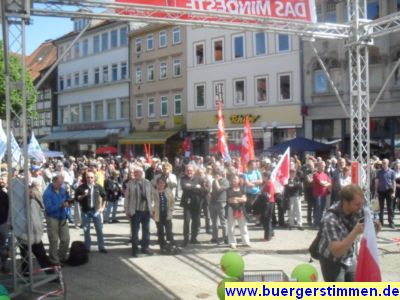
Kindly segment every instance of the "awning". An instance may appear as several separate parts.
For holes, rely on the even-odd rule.
[[[56,141],[73,139],[73,137],[77,135],[80,132],[76,131],[65,131],[61,132],[53,132],[50,134],[40,139],[40,142],[47,142]]]
[[[105,138],[111,134],[111,131],[108,129],[99,129],[97,130],[87,130],[79,131],[77,136],[74,136],[74,139],[82,140],[85,139],[98,139]]]
[[[119,144],[165,144],[166,140],[174,135],[178,133],[178,131],[146,131],[144,132],[135,132],[119,140]]]

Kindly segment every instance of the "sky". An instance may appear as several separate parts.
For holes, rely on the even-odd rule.
[[[59,37],[73,30],[73,22],[69,18],[53,17],[32,17],[32,25],[28,25],[26,28],[26,55],[30,55],[40,44],[46,40],[50,39],[54,39]]]

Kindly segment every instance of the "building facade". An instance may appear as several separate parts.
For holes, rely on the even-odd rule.
[[[338,141],[338,149],[346,153],[350,153],[350,122],[335,95],[321,67],[317,61],[309,44],[304,45],[304,63],[303,67],[305,102],[305,136],[322,141]],[[370,114],[370,120],[371,154],[389,157],[400,157],[400,72],[398,68],[378,103]],[[373,45],[369,47],[369,69],[370,103],[374,102],[382,86],[392,69],[395,63],[400,57],[400,33],[393,33],[375,39]],[[349,112],[349,80],[348,57],[343,41],[325,40],[316,42],[315,45],[329,72]],[[347,19],[345,2],[323,1],[317,1],[317,16],[319,22],[332,22],[345,23]],[[395,12],[400,11],[400,1],[396,0],[385,1],[381,0],[367,1],[367,18],[372,20]]]
[[[298,37],[281,34],[276,35],[264,32],[241,32],[221,29],[195,28],[188,27],[187,38],[188,107],[187,122],[188,133],[191,137],[194,153],[202,155],[212,152],[217,142],[217,100],[222,98],[224,121],[229,143],[232,151],[238,153],[240,149],[245,116],[249,114],[255,145],[255,149],[258,154],[273,144],[295,137],[302,127],[301,104],[301,90],[299,41]]]
[[[129,68],[128,41],[129,27],[127,23],[112,21],[102,21],[92,24],[77,42],[67,51],[68,47],[79,33],[86,25],[88,21],[83,19],[75,19],[74,24],[74,31],[59,38],[55,42],[59,56],[68,51],[58,66],[57,74],[58,96],[56,126],[51,134],[42,140],[55,142],[58,150],[62,150],[72,154],[93,153],[97,147],[108,145],[117,146],[119,137],[128,133],[130,128],[129,115]]]
[[[150,144],[152,154],[172,157],[179,152],[182,144],[182,136],[185,129],[186,119],[186,87],[187,83],[186,74],[186,28],[181,26],[159,25],[149,25],[131,32],[129,37],[131,70],[131,117],[132,131],[130,135],[121,139],[120,143],[136,154],[143,154],[143,144]]]

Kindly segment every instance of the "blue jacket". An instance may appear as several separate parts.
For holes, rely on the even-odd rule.
[[[59,193],[55,192],[54,188],[53,187],[53,183],[49,184],[44,193],[43,196],[44,203],[46,215],[49,217],[60,220],[60,221],[65,220],[66,216],[66,212],[63,206],[61,205],[68,199],[68,195],[67,193],[63,187],[61,187]]]

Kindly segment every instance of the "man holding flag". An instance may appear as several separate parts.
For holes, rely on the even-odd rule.
[[[368,250],[364,249],[362,254],[360,250],[356,276],[356,258],[355,247],[358,236],[364,233],[364,239],[370,235],[367,233],[371,231],[375,234],[369,215],[365,215],[365,220],[363,214],[364,194],[358,185],[352,184],[342,188],[339,195],[341,200],[328,210],[324,216],[322,222],[322,232],[321,239],[319,243],[320,263],[323,277],[326,282],[343,282],[362,281],[380,281],[380,272],[377,260],[377,255],[367,255]],[[370,253],[377,253],[377,246],[370,239],[364,245],[369,247]],[[360,248],[363,249],[363,243]],[[365,268],[367,263],[368,268]],[[373,250],[374,246],[376,251]]]

